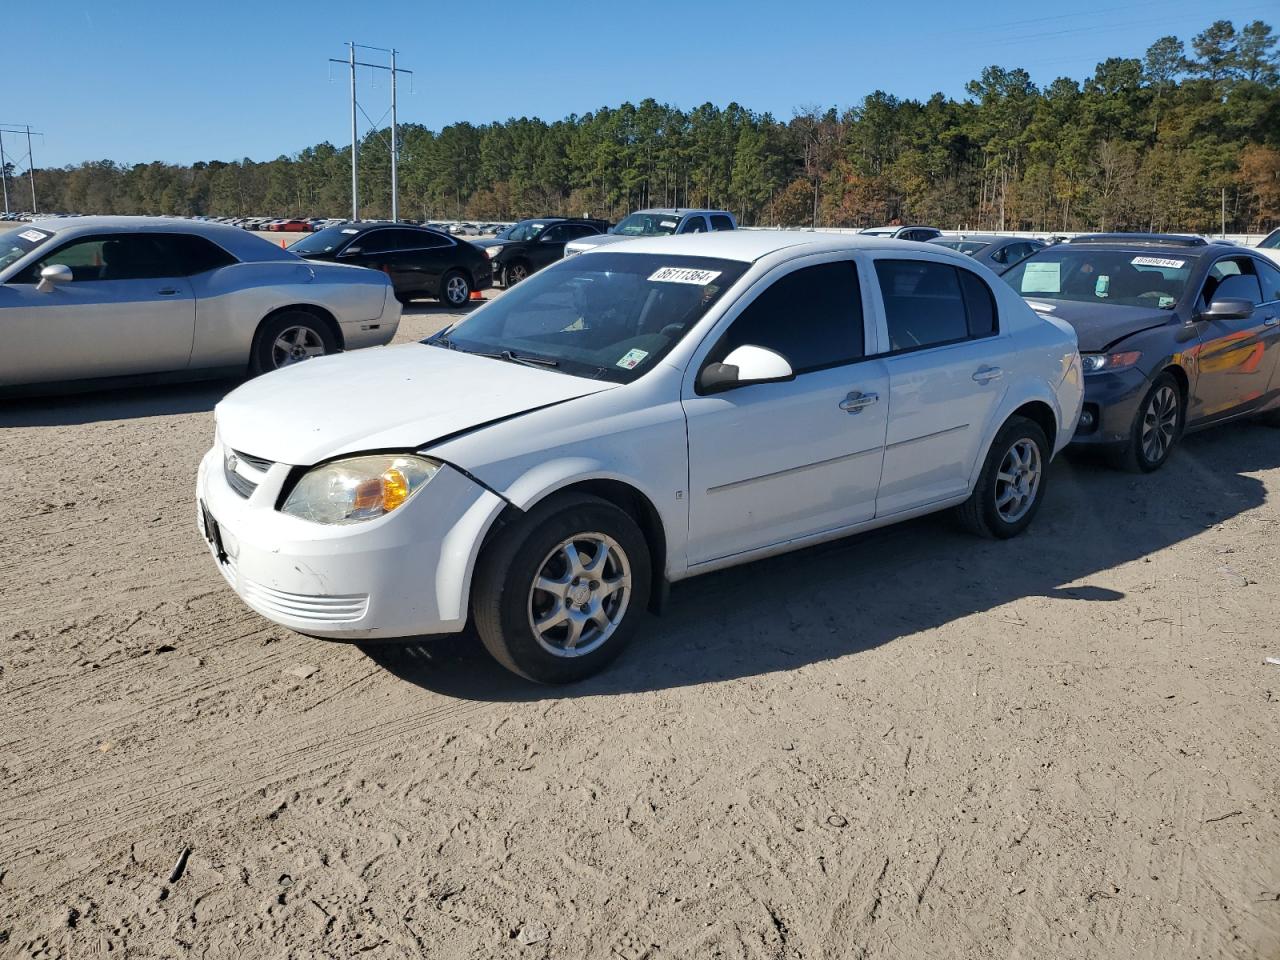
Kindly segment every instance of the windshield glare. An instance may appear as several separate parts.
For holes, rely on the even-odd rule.
[[[701,318],[749,267],[745,262],[698,257],[600,252],[560,262],[523,281],[443,334],[424,341],[473,353],[499,355],[508,350],[512,355],[552,362],[558,372],[621,383],[631,382],[653,367]]]
[[[517,224],[511,228],[509,234],[501,238],[515,242],[530,241],[536,239],[548,225],[543,221],[526,221]]]
[[[1184,256],[1160,252],[1114,251],[1078,248],[1062,245],[1034,255],[1003,275],[1003,279],[1024,297],[1063,300],[1088,303],[1149,307],[1172,310],[1185,291],[1194,261]]]
[[[965,240],[934,240],[932,242],[940,246],[944,246],[970,256],[975,254],[990,245],[988,242],[973,241]]]
[[[0,233],[0,270],[5,269],[48,240],[53,234],[48,231],[28,226],[24,226]]]
[[[332,253],[343,245],[359,232],[356,228],[343,225],[336,225],[316,232],[303,237],[288,247],[290,251],[300,255],[309,254],[325,254]]]
[[[680,216],[673,214],[634,213],[622,220],[611,229],[610,233],[626,236],[661,236],[674,234],[679,222]]]

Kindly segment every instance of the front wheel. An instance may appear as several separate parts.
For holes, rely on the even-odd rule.
[[[489,544],[477,567],[473,608],[478,632],[487,650],[508,669],[533,681],[545,683],[575,682],[599,671],[616,657],[633,635],[649,598],[651,572],[648,545],[634,520],[615,505],[593,496],[555,495],[514,521]]]
[[[1039,425],[1027,418],[1014,415],[999,431],[988,453],[971,498],[956,509],[957,517],[965,528],[976,535],[998,539],[1007,539],[1021,533],[1032,521],[1042,502],[1046,486],[1046,470],[1051,454],[1047,437]]]
[[[505,268],[504,273],[504,287],[510,287],[516,285],[526,279],[529,275],[529,266],[522,261],[516,261]]]
[[[336,352],[337,348],[336,340],[326,324],[313,314],[299,310],[290,310],[273,316],[262,324],[255,339],[250,362],[251,373],[258,375],[316,357]]]
[[[451,307],[461,307],[466,305],[470,299],[471,289],[469,281],[461,272],[451,271],[442,279],[440,301]]]
[[[1180,386],[1170,373],[1162,373],[1155,380],[1139,406],[1125,446],[1113,455],[1113,463],[1119,468],[1131,472],[1146,473],[1154,471],[1164,464],[1182,433],[1184,413]]]

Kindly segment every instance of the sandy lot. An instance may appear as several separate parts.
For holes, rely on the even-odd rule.
[[[224,585],[193,526],[193,472],[212,435],[211,407],[234,384],[213,384],[0,404],[0,956],[613,958],[1280,957],[1280,668],[1263,660],[1280,654],[1280,431],[1246,424],[1191,438],[1161,474],[1141,479],[1062,460],[1053,466],[1048,501],[1028,536],[1002,545],[971,540],[937,518],[688,582],[608,674],[568,690],[531,687],[497,668],[470,637],[364,648],[306,639],[246,610]],[[400,338],[424,335],[448,316],[429,306],[407,318]]]

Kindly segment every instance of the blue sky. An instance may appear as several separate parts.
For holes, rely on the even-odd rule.
[[[6,8],[5,96],[0,102],[0,123],[28,122],[46,135],[35,143],[37,166],[107,158],[128,162],[276,157],[326,139],[340,145],[349,141],[347,74],[327,58],[345,56],[345,40],[399,48],[401,65],[415,70],[411,91],[402,87],[400,118],[432,127],[463,120],[479,123],[525,115],[553,119],[648,96],[686,108],[733,101],[787,119],[799,105],[849,106],[878,87],[901,97],[926,97],[936,90],[959,98],[985,65],[1022,66],[1042,85],[1063,74],[1083,79],[1106,56],[1140,56],[1153,39],[1171,33],[1187,40],[1218,16],[1242,24],[1261,17],[1280,30],[1280,5],[1246,0],[1077,0],[1071,4],[919,2],[865,4],[808,0],[766,4],[737,0],[638,1],[532,0],[521,14],[512,3],[402,2],[230,0],[208,4],[63,1],[55,10],[33,2]],[[363,108],[377,121],[389,102],[386,80],[360,72]]]

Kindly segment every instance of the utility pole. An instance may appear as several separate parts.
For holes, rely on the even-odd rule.
[[[0,183],[3,187],[3,196],[5,212],[6,216],[10,213],[8,192],[7,187],[7,166],[3,147],[2,130],[0,130]]]
[[[13,124],[0,125],[0,183],[3,187],[3,196],[6,215],[11,212],[6,170],[7,160],[3,147],[2,133],[9,133],[17,135],[25,135],[28,149],[26,156],[27,174],[30,184],[32,203],[31,213],[38,212],[35,187],[32,142],[32,136],[44,136],[40,133],[32,130],[29,124]]]
[[[358,185],[358,124],[357,115],[360,110],[356,93],[356,67],[388,71],[391,76],[391,140],[390,149],[391,171],[391,211],[393,220],[398,220],[398,164],[399,156],[397,102],[397,80],[400,73],[412,74],[414,71],[397,67],[396,62],[397,50],[360,44],[351,41],[346,44],[349,48],[349,57],[344,60],[330,59],[330,63],[342,63],[350,68],[351,106],[352,174],[352,220],[359,220]],[[356,52],[358,48],[390,54],[390,66],[356,60]]]
[[[1225,240],[1226,214],[1226,192],[1225,187],[1223,187],[1221,197],[1221,235]]]

